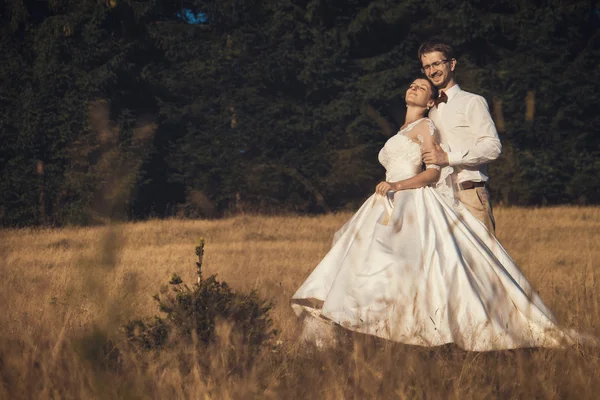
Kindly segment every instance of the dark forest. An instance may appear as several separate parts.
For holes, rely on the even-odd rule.
[[[458,80],[462,88],[486,97],[503,143],[503,155],[490,168],[492,197],[497,205],[600,204],[600,112],[600,7],[595,1],[471,0],[410,0],[396,1],[320,0],[222,0],[218,1],[170,0],[0,0],[1,39],[0,90],[0,226],[94,224],[108,219],[127,220],[174,216],[216,217],[238,212],[287,213],[319,213],[356,207],[370,194],[384,174],[376,155],[384,143],[403,124],[405,88],[416,77],[421,76],[417,50],[421,42],[435,37],[453,44],[458,52]]]

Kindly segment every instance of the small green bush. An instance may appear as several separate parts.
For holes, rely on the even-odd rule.
[[[231,335],[239,339],[251,354],[255,354],[276,332],[272,329],[272,321],[268,315],[274,304],[261,299],[254,290],[247,294],[234,291],[224,282],[219,282],[214,274],[203,280],[201,267],[204,250],[204,241],[202,237],[195,251],[198,257],[197,268],[198,281],[190,288],[180,277],[174,274],[169,282],[172,290],[163,296],[154,295],[160,310],[166,317],[155,317],[154,320],[145,322],[139,319],[128,322],[124,328],[128,341],[145,350],[159,350],[170,343],[170,339],[191,342],[196,340],[207,345],[216,339],[215,326],[220,321],[232,324]]]

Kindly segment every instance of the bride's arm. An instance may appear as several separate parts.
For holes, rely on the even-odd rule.
[[[415,176],[405,180],[390,183],[392,190],[396,191],[408,189],[414,189],[423,187],[428,186],[438,181],[440,177],[440,170],[436,168],[438,165],[429,165],[424,171]]]
[[[383,181],[378,184],[375,192],[383,196],[390,190],[395,192],[400,190],[413,189],[424,187],[437,182],[439,179],[441,173],[439,167],[436,165],[429,165],[426,170],[411,178],[405,180],[394,182],[389,182]]]

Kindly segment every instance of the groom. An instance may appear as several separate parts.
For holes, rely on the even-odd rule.
[[[419,59],[422,65],[422,71],[439,90],[438,98],[434,107],[430,110],[429,114],[440,134],[441,142],[449,146],[450,151],[446,152],[438,145],[433,149],[423,151],[423,163],[428,164],[436,164],[442,166],[452,166],[455,171],[459,199],[473,215],[485,225],[491,233],[495,234],[495,225],[487,183],[488,179],[487,164],[497,159],[501,152],[501,144],[486,101],[483,97],[462,90],[455,81],[454,72],[457,64],[452,47],[445,43],[431,41],[421,45],[418,52]]]

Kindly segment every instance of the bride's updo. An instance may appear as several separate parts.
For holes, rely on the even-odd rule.
[[[426,79],[431,89],[432,96],[431,97],[433,100],[437,99],[438,95],[438,90],[436,86],[428,79]]]
[[[436,86],[429,80],[427,80],[427,81],[431,88],[431,99],[433,99],[435,101],[438,97],[438,90]],[[430,109],[428,107],[425,113],[425,117],[429,117],[428,116]]]
[[[431,99],[434,100],[438,98],[438,90],[436,86],[428,79],[425,79],[431,89]],[[427,108],[425,115],[427,117],[430,110],[430,108]],[[418,79],[420,78],[416,78],[414,79]]]

